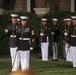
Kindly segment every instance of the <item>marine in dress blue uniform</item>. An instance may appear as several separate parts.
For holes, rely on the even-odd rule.
[[[66,61],[72,61],[72,57],[70,53],[70,47],[68,43],[69,41],[68,35],[70,26],[71,26],[72,22],[71,18],[66,18],[65,22],[67,23],[64,25],[64,32],[63,30],[64,36],[64,40],[63,38],[64,42],[63,40],[64,46],[65,50],[64,48],[65,51]]]
[[[26,16],[20,16],[21,20],[21,25],[18,26],[17,33],[17,43],[19,56],[20,61],[21,65],[21,68],[24,72],[24,70],[28,70],[29,69],[30,57],[30,50],[34,49],[33,48],[34,36],[34,32],[33,28],[28,25],[27,26],[28,17]]]
[[[73,67],[75,67],[76,69],[76,16],[71,16],[72,20],[72,24],[73,23],[70,27],[69,32],[68,36],[69,34],[69,41],[70,49],[72,57]]]
[[[7,36],[8,34],[10,38],[9,41],[10,52],[12,64],[12,71],[17,71],[19,68],[18,60],[19,61],[18,59],[17,46],[16,33],[18,25],[17,22],[18,15],[16,14],[11,14],[12,19],[12,23],[10,25],[9,24],[7,29],[5,29],[5,33]]]
[[[57,61],[58,59],[58,47],[57,43],[58,41],[58,37],[60,33],[60,31],[57,24],[58,20],[57,18],[53,18],[52,21],[52,33],[51,31],[52,38],[52,42],[53,54],[53,60]]]
[[[42,18],[41,21],[42,25],[41,23],[42,26],[41,27],[40,38],[41,36],[40,42],[41,40],[41,51],[42,57],[42,61],[48,61],[48,52],[49,40],[49,33],[51,29],[52,28],[48,27],[47,23],[47,19],[46,18]]]

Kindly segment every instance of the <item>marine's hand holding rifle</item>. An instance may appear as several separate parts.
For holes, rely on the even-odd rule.
[[[64,36],[68,36],[68,33],[66,32],[65,31]]]
[[[50,33],[53,35],[55,35],[55,33],[53,32]]]
[[[52,46],[53,44],[53,35],[55,35],[55,33],[53,32],[51,32],[52,38]]]
[[[40,44],[39,44],[41,48],[42,39],[42,35],[43,37],[44,35],[41,31],[40,36]]]
[[[66,43],[68,34],[65,30],[64,35],[64,41],[63,42],[65,47],[66,45]]]
[[[64,32],[64,40],[63,43],[65,47],[66,45],[66,38],[68,35],[68,33],[66,32]]]
[[[44,32],[43,34],[41,31],[40,36],[44,36]]]
[[[44,36],[44,33],[41,32],[40,35],[40,47],[42,46],[41,42],[42,44],[42,36]]]
[[[30,47],[30,50],[33,50],[33,47]]]

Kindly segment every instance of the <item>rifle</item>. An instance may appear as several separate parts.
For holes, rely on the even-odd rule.
[[[52,37],[52,45],[53,47],[53,42],[54,30],[53,23],[52,26],[52,33],[51,31]]]
[[[41,48],[42,38],[41,34],[42,32],[42,22],[41,20],[41,25],[40,36],[40,46]]]
[[[42,19],[41,22],[41,26],[40,37],[40,45],[41,47],[42,40],[42,36],[44,36],[44,31],[42,27]]]
[[[63,41],[64,45],[65,47],[66,45],[66,38],[67,38],[65,34],[64,37],[64,43]],[[65,25],[65,29],[64,27],[65,31],[64,29],[64,34],[67,33],[66,26],[66,22]]]
[[[52,35],[52,43],[53,41],[53,33]],[[53,31],[53,24],[52,26],[52,33]]]

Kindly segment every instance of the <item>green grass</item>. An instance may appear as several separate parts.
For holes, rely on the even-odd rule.
[[[63,64],[62,66],[63,62],[62,60],[57,61],[53,61],[49,60],[48,62],[43,62],[40,60],[31,60],[30,65],[30,69],[31,69],[37,73],[37,75],[76,75],[76,68],[72,68],[72,63],[68,62],[65,62],[64,67]],[[0,61],[0,75],[9,75],[9,74],[11,71],[11,62],[9,61]]]

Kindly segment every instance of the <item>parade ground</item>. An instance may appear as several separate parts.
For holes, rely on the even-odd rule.
[[[49,61],[45,62],[47,61],[42,61],[41,58],[40,58],[35,55],[36,56],[32,56],[31,59],[30,66],[30,70],[32,70],[36,72],[36,75],[76,75],[76,68],[74,68],[72,67],[72,63],[71,62],[67,62],[65,61],[64,63],[64,59],[60,59],[57,61],[52,61],[52,58],[51,60],[52,57],[49,57]],[[7,57],[0,57],[0,75],[9,75],[9,74],[11,71],[11,61],[10,56],[5,56]]]

